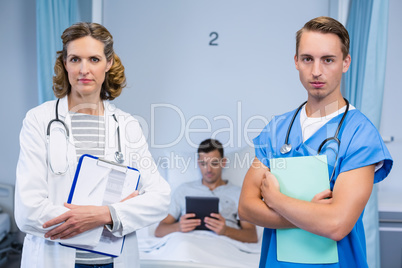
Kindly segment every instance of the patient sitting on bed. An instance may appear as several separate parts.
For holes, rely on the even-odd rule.
[[[185,196],[208,196],[219,197],[219,213],[211,213],[210,217],[204,217],[205,227],[219,235],[223,235],[242,242],[256,243],[258,240],[256,228],[253,224],[239,220],[237,215],[238,203],[241,189],[227,181],[222,180],[222,170],[226,164],[226,158],[224,158],[223,147],[219,140],[207,139],[200,144],[198,150],[198,163],[202,176],[202,181],[195,181],[183,184],[178,187],[173,194],[168,216],[163,220],[159,224],[155,231],[155,237],[162,237],[173,232],[181,232],[186,233],[194,230],[197,226],[201,225],[201,219],[194,219],[195,213],[186,213],[185,208]]]

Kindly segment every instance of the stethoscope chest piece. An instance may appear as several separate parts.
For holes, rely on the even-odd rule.
[[[124,162],[124,158],[122,153],[120,151],[116,151],[115,154],[115,159],[117,163],[122,164]]]
[[[280,153],[282,154],[286,154],[290,152],[292,148],[291,144],[289,144],[285,143],[280,149]]]

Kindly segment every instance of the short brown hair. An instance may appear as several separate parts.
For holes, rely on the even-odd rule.
[[[336,34],[340,39],[342,45],[341,48],[343,55],[343,59],[345,59],[349,53],[349,49],[350,41],[348,32],[344,26],[338,21],[334,19],[329,17],[322,16],[313,19],[306,23],[296,34],[296,54],[298,57],[298,51],[301,37],[304,31],[314,31],[324,33],[329,33]]]
[[[68,79],[68,75],[64,65],[67,57],[67,45],[72,41],[86,36],[90,36],[104,44],[104,51],[107,61],[113,60],[112,68],[106,73],[105,80],[102,85],[100,96],[103,101],[107,99],[112,100],[120,95],[122,90],[126,85],[126,79],[123,66],[119,57],[115,53],[113,47],[113,38],[109,31],[102,25],[95,23],[80,22],[73,25],[66,29],[61,36],[63,47],[62,51],[57,51],[57,57],[54,69],[55,74],[53,77],[53,90],[56,97],[61,98],[67,96],[71,91],[71,86]]]
[[[218,150],[221,157],[223,158],[224,156],[224,151],[222,143],[220,141],[213,139],[206,139],[200,143],[198,150],[198,154],[203,153],[208,153],[213,151]]]

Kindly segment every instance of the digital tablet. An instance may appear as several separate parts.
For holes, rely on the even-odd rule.
[[[204,218],[206,217],[210,217],[211,212],[212,213],[219,213],[219,198],[217,197],[211,197],[191,196],[186,196],[186,213],[195,213],[197,219],[201,219],[201,225],[197,226],[196,230],[209,230],[209,229],[205,227]]]

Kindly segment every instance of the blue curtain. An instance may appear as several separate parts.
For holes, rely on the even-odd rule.
[[[384,85],[387,50],[388,16],[388,0],[352,0],[347,25],[351,40],[350,53],[352,57],[352,61],[349,71],[345,74],[344,95],[354,106],[362,111],[373,123],[378,129],[380,125]]]
[[[352,104],[366,115],[379,130],[381,117],[385,76],[387,49],[388,17],[388,12],[389,0],[352,0],[346,27],[349,32],[351,41],[350,52],[352,59],[350,69],[344,76],[344,95]],[[370,267],[380,267],[380,262],[378,208],[377,189],[375,184],[372,195],[366,207],[363,219],[366,233],[367,255],[367,259]]]
[[[62,49],[61,35],[65,29],[74,23],[77,22],[79,17],[78,10],[77,0],[36,0],[36,14],[37,18],[36,23],[37,35],[37,66],[39,104],[55,98],[52,88],[52,79],[54,72],[54,65],[56,58],[56,52]]]

